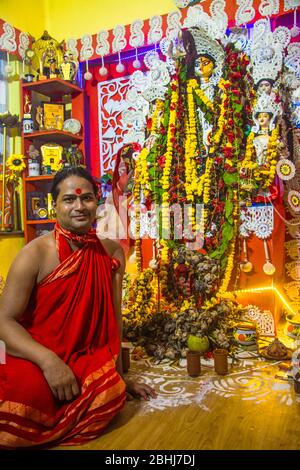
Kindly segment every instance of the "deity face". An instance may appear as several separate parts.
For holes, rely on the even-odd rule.
[[[84,178],[74,175],[72,175],[63,180],[58,186],[59,190],[56,202],[53,204],[56,210],[57,220],[63,228],[75,233],[82,234],[87,232],[91,228],[96,216],[97,203],[92,184]]]
[[[257,90],[259,94],[266,93],[268,95],[270,95],[272,90],[272,86],[270,82],[267,80],[261,80],[258,86],[258,88]]]
[[[200,56],[195,62],[195,74],[202,77],[207,83],[213,73],[215,66],[213,60],[205,56]]]
[[[268,130],[270,125],[270,121],[271,119],[269,113],[265,112],[260,112],[259,114],[258,112],[257,118],[260,128],[260,129],[264,130]]]

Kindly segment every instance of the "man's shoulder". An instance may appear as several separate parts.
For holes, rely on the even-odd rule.
[[[39,255],[43,253],[43,251],[47,250],[55,244],[55,243],[52,232],[50,232],[46,234],[36,238],[24,246],[22,250],[23,253],[33,254],[35,253],[39,254]]]
[[[122,247],[118,241],[106,238],[100,240],[104,248],[108,254],[109,256],[113,257],[115,253],[119,251],[122,252],[123,252],[123,248]]]

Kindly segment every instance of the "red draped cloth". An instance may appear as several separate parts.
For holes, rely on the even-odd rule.
[[[59,402],[54,396],[40,368],[31,361],[7,355],[6,364],[0,366],[0,447],[11,448],[59,444],[71,445],[80,444],[97,437],[110,421],[123,407],[125,400],[125,384],[117,372],[115,366],[120,346],[119,332],[113,304],[112,289],[112,270],[118,266],[115,259],[109,258],[93,229],[86,235],[77,237],[56,225],[54,233],[60,261],[59,266],[34,288],[27,308],[20,322],[36,341],[53,351],[72,369],[81,391],[80,395],[70,402]],[[67,238],[82,244],[77,251],[72,251]]]

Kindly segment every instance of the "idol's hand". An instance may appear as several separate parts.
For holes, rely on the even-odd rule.
[[[48,358],[45,362],[41,367],[43,373],[50,387],[53,394],[58,400],[63,401],[69,401],[75,398],[80,392],[76,379],[70,367],[63,362],[57,355],[53,353]]]
[[[157,396],[155,390],[151,387],[144,383],[139,383],[132,381],[126,380],[126,399],[130,401],[134,399],[135,398],[142,398],[145,400],[149,400],[151,396],[151,398],[156,398]]]

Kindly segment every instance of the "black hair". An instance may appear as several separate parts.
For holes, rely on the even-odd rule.
[[[267,81],[271,86],[272,88],[275,82],[274,80],[267,78],[263,78],[261,79],[257,82],[257,83],[254,88],[256,89],[254,90],[258,90],[258,88],[262,81]]]
[[[53,201],[56,202],[59,192],[59,185],[62,181],[71,176],[77,176],[85,179],[91,183],[96,198],[98,193],[98,188],[96,182],[88,171],[84,168],[79,166],[75,167],[76,166],[70,166],[72,167],[67,167],[60,170],[55,174],[52,185],[51,189],[51,193]]]
[[[182,39],[184,48],[186,52],[185,60],[186,68],[186,79],[195,78],[195,61],[200,57],[205,57],[212,61],[215,67],[216,65],[216,61],[209,53],[204,53],[198,54],[194,38],[190,30],[184,29],[182,32]],[[190,28],[193,29],[199,29],[197,28]]]
[[[201,53],[201,54],[197,56],[197,59],[201,57],[204,57],[208,59],[213,62],[214,66],[216,66],[216,61],[210,54],[206,53]]]
[[[255,113],[255,118],[257,118],[259,114],[263,113],[267,113],[268,114],[270,119],[273,117],[273,113],[265,111],[259,111]]]

